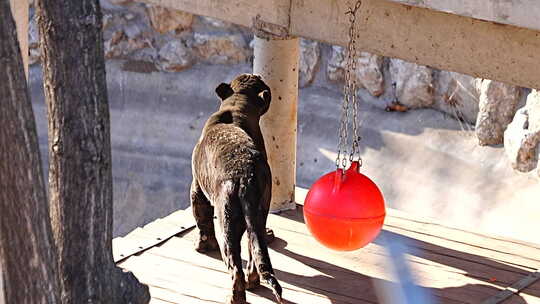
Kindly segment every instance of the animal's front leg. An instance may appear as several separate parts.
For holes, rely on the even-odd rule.
[[[214,209],[202,191],[196,179],[194,179],[191,186],[191,192],[190,196],[192,209],[196,222],[199,233],[198,237],[195,243],[195,250],[202,253],[212,251],[218,249],[218,244],[215,237],[214,225],[213,223]]]

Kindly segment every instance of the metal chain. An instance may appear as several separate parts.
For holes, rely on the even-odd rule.
[[[356,78],[357,62],[357,55],[356,42],[357,38],[356,31],[356,14],[361,5],[361,1],[358,0],[354,8],[350,8],[346,13],[349,17],[350,24],[348,33],[349,37],[347,52],[345,75],[345,82],[343,90],[344,99],[343,100],[341,117],[340,122],[338,150],[338,154],[336,160],[336,165],[339,169],[341,167],[345,169],[348,161],[352,162],[357,154],[360,163],[359,143],[360,139],[358,135],[358,125],[357,121],[358,113],[358,103],[356,94],[357,86]],[[351,151],[348,153],[349,140],[348,135],[348,130],[351,118],[352,120],[352,125],[353,137],[351,141]],[[348,109],[352,107],[352,118]]]

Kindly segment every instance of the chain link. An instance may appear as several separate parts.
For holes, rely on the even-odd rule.
[[[349,17],[350,26],[348,31],[349,37],[347,52],[345,74],[345,82],[343,90],[343,98],[342,111],[340,120],[338,152],[336,160],[336,167],[345,169],[348,162],[354,161],[356,155],[361,163],[359,148],[360,137],[358,134],[358,124],[357,120],[358,116],[357,83],[356,81],[357,67],[357,60],[358,56],[356,46],[357,35],[356,34],[356,14],[362,3],[360,0],[356,4],[354,8],[350,8],[346,13]],[[349,141],[349,124],[352,124],[352,128],[351,151],[348,151]],[[352,108],[352,117],[349,109]]]

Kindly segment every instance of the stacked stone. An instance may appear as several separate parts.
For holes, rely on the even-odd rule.
[[[538,176],[540,177],[540,90],[533,90],[527,97],[526,105],[517,111],[511,123],[504,133],[504,141],[505,151],[511,162],[513,168],[521,172],[529,172],[535,170]]]
[[[527,172],[536,168],[540,175],[538,163],[540,133],[538,90],[529,94],[526,105],[520,108],[528,90],[511,85],[447,71],[442,71],[393,58],[387,58],[361,51],[357,60],[356,80],[359,88],[364,89],[383,107],[396,102],[405,109],[432,108],[445,112],[474,129],[479,145],[504,145],[513,167],[518,171]],[[189,68],[195,64],[234,64],[251,63],[253,55],[253,35],[248,28],[209,18],[129,0],[101,0],[104,15],[103,22],[106,58],[146,63],[151,66],[148,70],[153,71],[178,72]],[[315,83],[323,86],[333,83],[344,83],[346,50],[339,46],[331,46],[301,38],[300,47],[299,84],[302,89]],[[31,65],[39,62],[39,38],[32,8],[29,39]]]

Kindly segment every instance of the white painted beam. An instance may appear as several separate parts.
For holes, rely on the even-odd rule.
[[[17,27],[18,36],[25,69],[26,76],[28,77],[28,29],[29,9],[29,5],[28,0],[10,0],[11,10],[16,23]]]
[[[299,44],[299,38],[282,39],[260,38],[255,36],[253,73],[261,75],[272,91],[272,99],[269,111],[261,118],[261,127],[265,141],[265,145],[272,174],[272,194],[271,211],[277,211],[295,208],[296,161],[297,124]]]
[[[539,70],[540,54],[540,31],[495,23],[382,0],[363,0],[358,15],[359,48],[364,51],[402,59],[420,64],[531,88],[540,88],[540,74]],[[344,16],[349,0],[317,1],[305,1],[295,0],[292,7],[290,34],[345,46],[347,42],[348,19]],[[535,6],[540,6],[540,0]]]
[[[260,19],[266,22],[284,27],[288,27],[289,19],[290,0],[198,0],[140,0],[143,2],[176,9],[194,14],[215,18],[232,23],[249,27],[252,25],[253,19],[260,15]]]
[[[358,19],[360,48],[362,50],[386,56],[399,58],[420,64],[531,88],[540,88],[540,74],[537,69],[540,58],[540,31],[451,14],[420,7],[407,5],[397,2],[417,3],[436,3],[436,1],[420,1],[404,0],[396,2],[385,0],[363,0]],[[253,20],[258,14],[263,22],[276,25],[280,32],[342,46],[346,45],[347,41],[348,18],[344,15],[349,5],[357,0],[323,0],[317,1],[291,0],[140,0],[150,3],[181,10],[196,14],[213,17],[252,28]],[[534,17],[540,16],[536,11],[540,9],[540,1],[532,0],[513,1],[487,0],[456,0],[456,2],[469,2],[490,1],[494,4],[510,1],[522,9],[516,15],[523,14],[527,7]],[[471,14],[474,12],[458,11],[462,14]],[[507,20],[512,20],[513,16],[509,16]]]
[[[422,0],[389,0],[404,4],[427,8],[435,10],[478,19],[517,26],[536,30],[540,30],[540,2],[537,0],[506,0],[504,1],[498,0]]]

